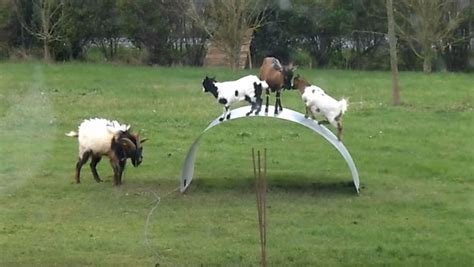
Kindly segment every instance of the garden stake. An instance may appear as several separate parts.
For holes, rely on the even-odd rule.
[[[257,211],[259,228],[261,249],[261,266],[266,267],[266,213],[265,196],[267,187],[266,184],[266,166],[267,168],[266,159],[266,148],[264,149],[263,162],[263,176],[262,173],[262,167],[261,160],[260,151],[257,151],[257,161],[256,161],[254,148],[252,148],[252,155],[254,172],[256,189]]]

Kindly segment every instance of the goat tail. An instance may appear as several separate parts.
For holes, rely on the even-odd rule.
[[[347,99],[344,98],[339,101],[340,109],[341,113],[344,114],[347,110],[349,104]]]
[[[73,137],[78,137],[78,133],[74,131],[70,131],[70,132],[65,134],[66,136]]]

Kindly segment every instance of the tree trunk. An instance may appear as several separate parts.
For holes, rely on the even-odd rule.
[[[398,82],[399,78],[397,58],[397,50],[396,48],[397,44],[397,40],[395,34],[395,26],[393,12],[393,5],[392,0],[387,0],[386,5],[387,10],[388,26],[388,32],[390,51],[390,59],[392,78],[392,95],[393,105],[397,106],[400,105],[400,90]]]
[[[424,55],[423,64],[423,72],[426,74],[430,74],[432,71],[432,58],[430,54],[426,54]]]
[[[230,66],[233,72],[237,71],[239,69],[240,53],[240,45],[237,46],[236,44],[231,44],[229,50],[230,53],[228,55],[230,63]]]
[[[51,62],[51,55],[50,55],[48,42],[47,40],[43,40],[44,59],[47,63]]]

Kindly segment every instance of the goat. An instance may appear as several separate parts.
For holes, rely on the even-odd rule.
[[[202,83],[204,93],[205,92],[209,92],[216,98],[219,103],[224,105],[224,111],[222,115],[219,119],[221,122],[225,119],[230,119],[231,114],[230,107],[233,103],[245,100],[251,104],[251,110],[245,115],[249,116],[254,110],[256,115],[260,112],[262,103],[262,90],[268,88],[267,82],[261,81],[256,75],[248,75],[234,81],[218,82],[213,78],[205,77]]]
[[[126,163],[127,158],[131,158],[132,163],[134,167],[138,167],[141,163],[143,159],[142,154],[143,149],[142,145],[147,139],[140,139],[139,134],[133,134],[130,129],[130,125],[124,125],[116,121],[112,121],[97,118],[85,120],[81,123],[77,132],[72,131],[66,134],[68,137],[77,137],[79,144],[79,159],[76,165],[76,170],[75,177],[76,183],[80,183],[80,174],[82,166],[92,157],[90,165],[93,176],[96,182],[102,182],[98,174],[96,167],[104,155],[109,157],[114,173],[114,185],[120,185],[122,182],[122,176]]]
[[[306,107],[306,113],[305,117],[308,118],[309,110],[313,119],[315,119],[315,115],[320,114],[324,116],[326,120],[318,121],[318,124],[328,124],[328,123],[337,128],[338,132],[337,136],[338,140],[342,142],[343,124],[342,118],[348,107],[348,102],[344,98],[338,101],[326,94],[324,90],[314,85],[310,85],[307,81],[298,75],[293,81],[293,85],[294,89],[298,89],[302,94],[302,98]]]
[[[272,92],[276,92],[275,115],[279,113],[277,112],[283,110],[281,102],[281,94],[280,92],[282,88],[287,89],[291,89],[291,84],[293,73],[296,69],[292,64],[283,66],[277,58],[271,57],[265,57],[260,68],[260,72],[259,77],[261,81],[266,81],[269,87],[266,91],[266,102],[265,113],[268,113],[268,106],[270,90]]]
[[[300,93],[302,96],[304,93],[305,88],[311,86],[308,81],[307,81],[298,74],[297,74],[295,78],[293,79],[292,88],[293,89],[297,89]],[[308,106],[305,105],[305,118],[308,118],[310,114],[310,110]],[[315,119],[314,115],[312,114],[311,114],[313,119]]]

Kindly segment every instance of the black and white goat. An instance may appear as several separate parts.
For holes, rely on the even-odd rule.
[[[254,110],[256,115],[260,112],[262,103],[262,91],[267,89],[268,85],[265,81],[261,81],[256,75],[248,75],[234,81],[217,82],[215,78],[205,77],[202,83],[203,91],[211,93],[216,98],[219,103],[224,105],[224,111],[222,115],[219,119],[221,122],[225,119],[230,119],[231,114],[230,107],[233,103],[245,100],[251,104],[251,110],[245,115],[249,116]]]
[[[122,182],[122,176],[126,163],[127,158],[131,159],[133,166],[138,167],[142,161],[142,144],[148,139],[140,139],[139,134],[132,133],[129,125],[124,125],[116,121],[112,121],[96,118],[94,119],[85,120],[81,123],[77,132],[72,131],[66,134],[68,137],[78,137],[79,147],[79,159],[76,165],[76,172],[75,177],[76,183],[80,183],[80,172],[82,167],[88,160],[91,156],[91,161],[90,165],[93,176],[96,182],[101,182],[96,167],[104,155],[109,157],[114,173],[114,185],[120,185]]]

